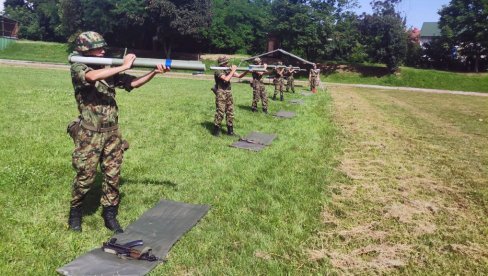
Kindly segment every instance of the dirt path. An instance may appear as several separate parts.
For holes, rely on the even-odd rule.
[[[335,110],[334,118],[342,132],[343,153],[340,158],[339,173],[344,176],[342,181],[333,185],[331,202],[324,209],[323,215],[324,229],[320,236],[318,246],[308,253],[312,260],[329,260],[338,271],[349,273],[383,273],[387,272],[428,273],[488,273],[488,152],[482,149],[488,148],[488,99],[479,99],[449,95],[430,95],[419,93],[404,93],[345,88],[331,90]]]

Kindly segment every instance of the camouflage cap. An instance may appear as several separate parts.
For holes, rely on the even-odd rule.
[[[260,64],[261,63],[261,59],[258,57],[256,58],[254,58],[253,63],[256,64]]]
[[[229,62],[229,58],[228,57],[224,55],[225,56],[220,56],[217,61],[219,65],[223,65]]]
[[[79,52],[84,52],[89,50],[103,47],[107,46],[107,45],[104,39],[99,33],[91,31],[87,31],[89,32],[84,32],[79,35],[76,39],[75,44],[75,50]]]

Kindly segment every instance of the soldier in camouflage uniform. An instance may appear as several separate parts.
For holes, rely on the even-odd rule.
[[[317,67],[315,63],[313,66],[313,69],[310,70],[309,75],[310,88],[313,94],[317,92],[317,88],[320,84],[320,71]]]
[[[230,80],[234,77],[242,78],[247,72],[245,72],[240,75],[236,73],[237,66],[233,65],[227,70],[216,70],[214,74],[215,83],[216,107],[216,111],[214,119],[214,125],[213,136],[219,136],[221,131],[221,123],[223,119],[225,113],[227,124],[227,135],[234,135],[233,125],[234,113],[234,107],[232,94],[231,89],[231,84]],[[228,67],[229,58],[226,56],[222,56],[218,58],[218,65],[224,67]]]
[[[290,64],[286,70],[284,75],[286,80],[287,80],[286,87],[286,92],[289,92],[290,88],[292,92],[295,93],[294,80],[294,75],[295,71],[291,65]]]
[[[274,69],[274,76],[273,83],[275,87],[274,91],[273,100],[276,100],[276,96],[279,91],[280,94],[280,101],[283,101],[284,97],[283,93],[284,79],[283,81],[284,67],[278,67],[283,65],[284,64],[280,61],[277,63],[278,65],[279,66]]]
[[[264,113],[268,113],[268,99],[264,83],[262,79],[263,77],[267,72],[260,72],[254,71],[252,72],[252,76],[251,87],[253,88],[253,92],[252,111],[255,112],[257,111],[257,105],[260,100],[262,101],[262,105],[263,111]],[[256,65],[261,65],[262,63],[260,58],[255,58],[253,62]],[[268,65],[264,64],[264,69],[266,69]]]
[[[128,144],[123,140],[118,128],[118,108],[115,98],[116,92],[115,88],[122,88],[129,92],[133,89],[141,86],[149,81],[158,73],[163,73],[169,69],[162,65],[158,65],[156,69],[141,77],[136,77],[122,73],[131,68],[136,56],[128,53],[124,58],[123,65],[110,68],[106,68],[99,66],[89,66],[85,64],[75,63],[71,65],[71,77],[80,116],[68,126],[68,131],[75,143],[75,148],[72,157],[72,164],[76,172],[72,188],[72,198],[68,223],[71,230],[76,231],[81,231],[82,213],[82,205],[84,197],[94,183],[98,164],[99,164],[103,175],[102,193],[101,202],[103,209],[102,215],[107,228],[117,233],[123,232],[116,218],[120,201],[119,186],[121,164],[124,150],[128,148]],[[97,57],[103,57],[105,53],[104,48],[106,44],[102,36],[95,32],[83,32],[76,39],[76,50],[84,56]]]

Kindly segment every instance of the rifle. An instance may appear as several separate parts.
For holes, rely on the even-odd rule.
[[[163,64],[167,67],[174,69],[206,70],[205,66],[202,62],[196,61],[175,60],[167,59],[136,58],[132,66],[139,67],[147,67],[154,68],[159,64]],[[118,66],[123,64],[123,59],[111,58],[90,57],[82,56],[75,54],[71,54],[68,58],[69,63],[79,63],[97,65],[111,65]]]
[[[267,71],[263,68],[255,68],[250,66],[248,67],[239,67],[238,66],[237,71],[247,71],[254,72],[252,71],[259,72],[263,72]],[[210,69],[213,70],[231,70],[231,67],[225,67],[211,66]]]
[[[114,254],[123,259],[130,259],[151,261],[156,261],[161,260],[151,253],[152,249],[148,247],[145,248],[141,251],[133,248],[133,247],[143,245],[143,240],[137,240],[129,242],[124,244],[120,244],[116,243],[117,239],[112,237],[108,242],[104,242],[102,246],[102,251],[109,253]]]

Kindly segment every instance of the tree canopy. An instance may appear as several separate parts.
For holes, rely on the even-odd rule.
[[[27,39],[63,42],[72,42],[80,32],[90,30],[100,32],[111,46],[163,51],[170,57],[172,51],[186,52],[234,53],[257,54],[266,51],[268,39],[278,39],[280,47],[310,60],[323,61],[331,60],[350,62],[377,62],[386,64],[392,74],[397,71],[400,65],[405,64],[418,67],[459,68],[459,64],[477,71],[487,65],[488,33],[488,0],[452,0],[440,10],[441,19],[439,23],[443,37],[421,47],[418,40],[408,39],[412,32],[405,28],[405,20],[396,9],[401,0],[371,0],[372,14],[357,15],[351,11],[358,5],[357,0],[5,0],[5,12],[7,16],[20,22],[19,37]]]

